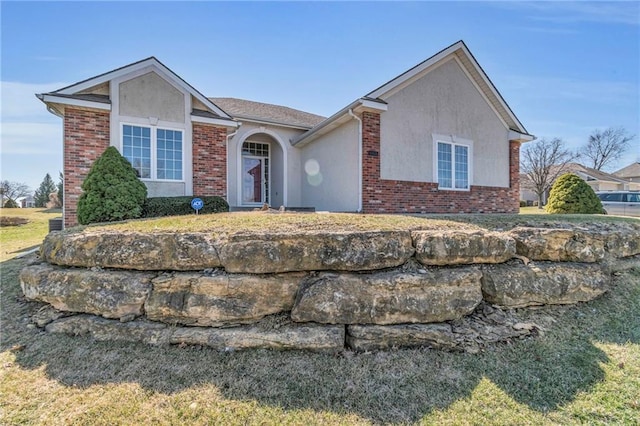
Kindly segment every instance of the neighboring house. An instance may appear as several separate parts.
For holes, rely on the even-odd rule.
[[[635,162],[613,173],[612,174],[618,178],[628,182],[633,182],[640,183],[640,162]]]
[[[282,106],[230,98],[207,98],[152,56],[151,57],[49,93],[37,94],[51,112],[64,119],[64,225],[75,225],[80,186],[93,162],[110,145],[117,147],[139,172],[150,196],[213,195],[223,196],[231,206],[258,206],[265,202],[273,206],[313,207],[319,210],[376,213],[464,213],[518,212],[519,191],[519,144],[533,140],[461,40],[326,118]]]
[[[35,200],[33,196],[26,196],[20,200],[20,204],[22,208],[35,208]]]
[[[603,191],[640,190],[640,180],[636,183],[627,181],[615,175],[584,166],[578,163],[568,163],[563,168],[559,175],[566,173],[574,173],[580,177],[596,192]],[[526,201],[537,201],[537,195],[531,189],[531,185],[528,178],[525,174],[521,174],[520,181],[520,199]],[[543,198],[545,205],[549,195],[548,191],[544,194]],[[556,173],[555,169],[552,173]]]

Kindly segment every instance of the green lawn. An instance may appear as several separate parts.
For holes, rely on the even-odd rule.
[[[2,338],[0,345],[0,424],[120,425],[143,424],[173,425],[178,424],[280,425],[414,423],[432,425],[538,424],[543,425],[614,424],[627,425],[640,424],[640,268],[616,276],[613,290],[591,303],[518,312],[524,322],[530,320],[544,325],[544,333],[538,337],[494,346],[479,354],[453,353],[422,349],[357,354],[349,351],[332,354],[317,354],[298,351],[282,352],[264,350],[224,353],[197,346],[156,347],[124,342],[97,342],[88,338],[46,334],[29,324],[29,318],[41,305],[23,300],[16,274],[31,258],[2,260],[0,315]],[[13,241],[16,247],[33,244]]]
[[[543,214],[547,214],[547,213],[544,209],[544,208],[541,209],[536,206],[534,207],[521,207],[520,210],[520,214],[533,215]]]
[[[61,209],[24,209],[18,208],[12,209],[2,208],[0,211],[0,216],[5,217],[18,217],[27,219],[29,222],[23,225],[0,227],[0,261],[11,259],[21,252],[34,248],[40,245],[42,241],[48,232],[48,220],[57,217],[61,217],[62,213]]]

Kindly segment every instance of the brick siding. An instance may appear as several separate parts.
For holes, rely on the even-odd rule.
[[[64,117],[64,158],[63,162],[64,184],[64,227],[77,225],[77,204],[82,191],[81,186],[95,160],[110,146],[110,112],[81,108],[66,107]]]
[[[363,169],[363,213],[517,213],[519,209],[519,143],[510,141],[510,188],[478,186],[471,186],[470,191],[458,191],[438,190],[438,183],[416,182],[380,179],[380,117],[379,113],[364,112],[362,117]]]
[[[193,192],[195,196],[220,196],[226,199],[227,184],[226,180],[227,176],[227,157],[226,140],[227,132],[226,128],[218,127],[211,125],[197,123],[193,123]]]

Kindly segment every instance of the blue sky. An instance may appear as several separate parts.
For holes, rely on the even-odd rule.
[[[631,133],[640,136],[640,3],[634,2],[233,2],[1,2],[1,121],[2,179],[25,182],[35,190],[48,171],[55,179],[62,168],[62,124],[33,94],[53,90],[153,55],[207,96],[227,96],[283,105],[327,116],[456,41],[462,38],[525,127],[538,137],[561,137],[572,150],[585,143],[591,130],[622,125]],[[636,137],[631,150],[618,167],[640,160],[640,138]]]

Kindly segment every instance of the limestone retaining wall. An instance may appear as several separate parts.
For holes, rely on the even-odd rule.
[[[41,262],[25,267],[19,276],[25,297],[51,305],[33,320],[48,331],[90,335],[97,339],[140,341],[152,344],[199,344],[221,349],[258,348],[340,350],[346,347],[363,350],[403,346],[427,346],[452,349],[477,348],[479,343],[524,336],[535,330],[532,325],[515,323],[508,315],[508,308],[586,302],[608,291],[613,270],[640,263],[640,225],[616,224],[615,228],[516,228],[508,232],[454,231],[305,232],[291,234],[216,236],[204,233],[83,233],[51,232],[41,247]]]

